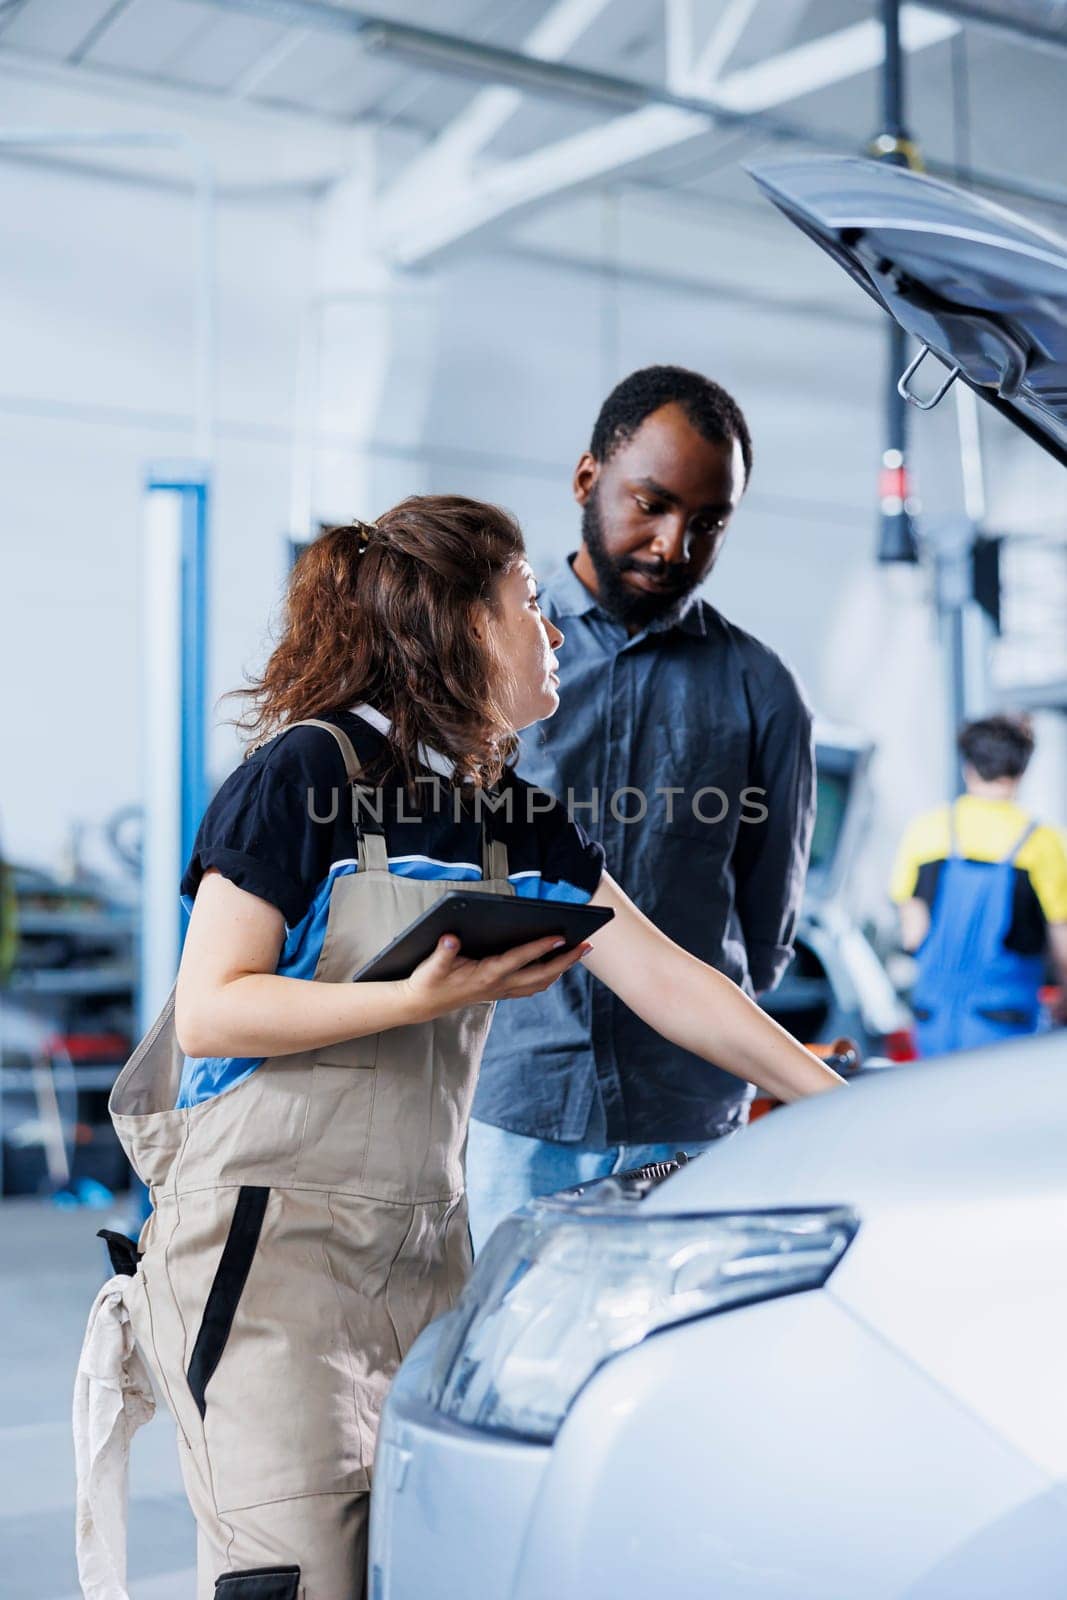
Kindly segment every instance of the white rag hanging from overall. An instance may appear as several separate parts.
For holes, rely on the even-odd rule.
[[[119,1273],[101,1287],[91,1310],[76,1375],[73,1410],[76,1475],[76,1544],[79,1579],[85,1600],[127,1600],[126,1565],[129,1444],[136,1430],[154,1415],[155,1403],[148,1371],[136,1347],[124,1296],[131,1277]]]

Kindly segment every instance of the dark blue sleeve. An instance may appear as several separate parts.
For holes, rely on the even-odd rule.
[[[331,865],[337,822],[346,792],[343,762],[333,738],[317,729],[297,728],[275,740],[241,764],[224,782],[205,812],[181,884],[182,895],[192,901],[205,872],[213,868],[241,888],[278,908],[290,928],[300,922]]]
[[[551,881],[571,884],[590,897],[597,890],[605,863],[605,853],[602,845],[590,839],[578,822],[569,818],[565,806],[553,797],[551,807],[536,813],[539,836],[539,849],[542,877]],[[534,790],[530,785],[530,792],[536,794],[540,803],[548,807],[548,791]]]
[[[754,767],[750,774],[751,804],[743,813],[734,860],[737,908],[743,928],[752,984],[758,995],[776,987],[793,955],[793,940],[805,886],[815,815],[815,771],[812,714],[796,681],[782,665],[759,708],[754,736]]]

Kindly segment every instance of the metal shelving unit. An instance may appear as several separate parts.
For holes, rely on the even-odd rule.
[[[87,879],[66,883],[34,869],[14,868],[18,945],[14,969],[0,996],[0,1194],[56,1190],[83,1176],[96,1178],[110,1188],[122,1187],[128,1175],[106,1111],[106,1099],[134,1035],[137,976],[135,909],[112,898],[107,887]]]

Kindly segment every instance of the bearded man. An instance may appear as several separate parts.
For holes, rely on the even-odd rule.
[[[696,593],[715,565],[752,470],[752,441],[740,407],[717,383],[686,369],[657,365],[632,373],[608,395],[574,474],[573,491],[582,512],[582,543],[537,596],[544,611],[561,630],[559,712],[526,735],[517,766],[522,776],[557,796],[607,852],[617,878],[639,907],[670,937],[756,995],[774,988],[789,963],[815,819],[811,712],[793,675],[772,650],[732,623]],[[686,1151],[691,1154],[746,1122],[752,1087],[667,1042],[578,964],[540,997],[498,1005],[485,1051],[469,1137],[467,1167],[472,1236],[478,1250],[501,1218],[532,1197]]]

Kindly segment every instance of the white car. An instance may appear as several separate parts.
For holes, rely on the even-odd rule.
[[[627,1593],[697,1600],[1061,1600],[1067,1592],[1067,1154],[1067,1039],[1054,1035],[969,1056],[861,1075],[848,1090],[785,1108],[713,1148],[659,1185],[606,1182],[534,1205],[498,1227],[456,1309],[425,1331],[399,1372],[386,1406],[376,1465],[371,1528],[371,1600],[608,1600]]]

